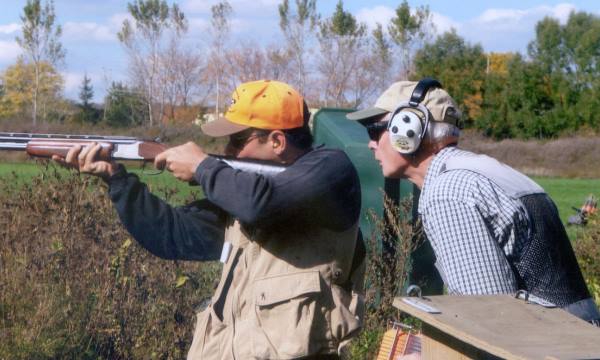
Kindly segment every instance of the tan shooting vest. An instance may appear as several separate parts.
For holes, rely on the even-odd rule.
[[[196,328],[188,359],[292,359],[311,355],[335,353],[360,330],[364,305],[363,292],[364,262],[350,275],[357,237],[357,224],[342,233],[323,229],[297,228],[269,233],[258,231],[250,235],[236,220],[225,230],[225,241],[232,245],[231,251],[225,263],[220,283],[209,307],[198,314]]]

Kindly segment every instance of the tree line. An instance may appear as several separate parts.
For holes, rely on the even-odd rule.
[[[291,84],[304,94],[311,107],[340,107],[359,108],[368,106],[394,81],[406,79],[415,80],[427,76],[438,78],[459,103],[464,116],[464,125],[482,130],[486,135],[498,138],[546,138],[577,131],[597,133],[600,123],[600,16],[584,12],[572,12],[565,24],[548,16],[536,24],[535,37],[528,46],[526,53],[486,53],[480,44],[470,44],[453,30],[438,34],[427,6],[411,7],[406,0],[399,4],[388,24],[378,24],[370,30],[345,8],[342,0],[338,0],[335,10],[328,18],[318,13],[315,0],[282,0],[278,6],[279,28],[283,41],[273,44],[260,44],[252,39],[232,39],[231,22],[236,10],[225,0],[212,5],[208,46],[202,48],[188,39],[188,18],[175,2],[170,5],[164,0],[134,0],[126,5],[130,18],[124,21],[117,36],[129,61],[127,81],[112,82],[101,105],[93,104],[94,91],[87,74],[80,85],[79,101],[66,100],[63,95],[64,80],[60,73],[67,53],[61,43],[62,29],[57,20],[52,0],[27,0],[21,16],[22,32],[16,39],[24,54],[0,74],[0,118],[32,123],[57,121],[116,126],[155,126],[176,121],[191,122],[207,114],[221,113],[227,106],[227,96],[241,82],[265,78],[282,80]]]

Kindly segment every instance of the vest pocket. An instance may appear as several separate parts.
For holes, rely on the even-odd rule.
[[[216,315],[211,305],[201,313],[199,313],[193,340],[192,345],[188,353],[187,360],[205,359],[216,359],[221,358],[224,349],[222,348],[225,336],[226,327],[219,319]]]
[[[307,271],[263,278],[255,281],[253,294],[259,330],[251,334],[252,348],[255,357],[262,359],[291,359],[311,354],[311,329],[320,328],[323,324],[316,324],[315,321],[322,322],[316,315],[318,298],[321,292],[320,275],[318,271]]]
[[[333,285],[331,289],[335,306],[331,312],[330,316],[331,326],[333,337],[338,343],[340,348],[346,346],[354,336],[362,327],[362,319],[365,307],[363,294],[353,291],[350,293],[337,285]]]

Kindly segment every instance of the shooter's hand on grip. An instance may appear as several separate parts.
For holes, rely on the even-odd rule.
[[[102,178],[107,179],[115,173],[118,167],[117,163],[113,161],[96,160],[98,154],[101,148],[100,144],[95,142],[87,146],[76,145],[72,147],[64,158],[57,155],[52,156],[53,160],[64,166],[76,169],[83,173],[94,175]]]
[[[201,162],[208,156],[199,146],[192,142],[187,142],[185,144],[171,148],[157,155],[154,161],[155,167],[160,170],[165,169],[173,173],[176,178],[183,181],[189,182],[193,180],[196,169]]]

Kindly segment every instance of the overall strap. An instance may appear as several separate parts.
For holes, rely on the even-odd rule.
[[[483,155],[461,155],[447,159],[443,168],[443,172],[460,169],[472,171],[477,173],[489,179],[505,191],[508,196],[514,199],[518,199],[527,195],[545,193],[545,191],[536,183],[521,173],[489,156]]]

